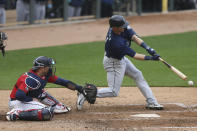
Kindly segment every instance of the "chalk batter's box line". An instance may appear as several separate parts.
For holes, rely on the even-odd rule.
[[[189,105],[191,106],[186,106],[185,104],[181,103],[160,103],[163,105],[176,105],[183,108],[196,107],[197,107],[197,104]],[[121,104],[119,105],[102,105],[102,107],[109,107],[122,106],[144,106],[144,104]],[[164,108],[165,108],[165,107],[164,106]]]

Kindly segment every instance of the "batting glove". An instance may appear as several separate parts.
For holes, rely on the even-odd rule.
[[[152,48],[149,48],[145,50],[149,53],[149,54],[153,56],[156,55],[156,51]]]
[[[159,54],[156,54],[152,56],[152,60],[158,61],[160,56]]]

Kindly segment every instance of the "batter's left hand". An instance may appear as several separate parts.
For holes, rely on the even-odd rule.
[[[160,56],[159,54],[156,54],[152,56],[152,60],[158,61]]]
[[[156,53],[156,51],[152,48],[148,48],[147,51],[150,55],[154,56]]]

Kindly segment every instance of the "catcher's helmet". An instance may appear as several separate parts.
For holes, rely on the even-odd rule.
[[[36,70],[40,68],[41,67],[48,67],[52,68],[55,64],[55,61],[51,58],[49,58],[45,56],[40,56],[38,57],[34,60],[32,70]]]
[[[123,16],[119,15],[114,15],[109,19],[109,23],[110,27],[119,27],[126,28],[129,24],[125,19]]]

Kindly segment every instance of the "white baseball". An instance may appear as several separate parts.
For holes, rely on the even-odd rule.
[[[193,81],[188,81],[188,85],[191,86],[193,86],[194,82],[193,84]]]

